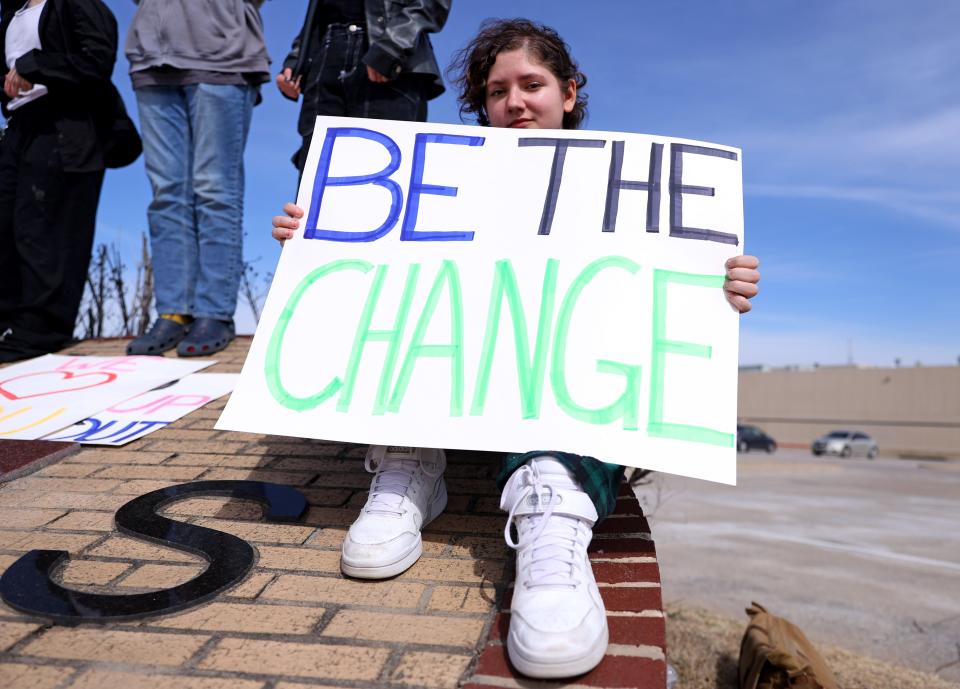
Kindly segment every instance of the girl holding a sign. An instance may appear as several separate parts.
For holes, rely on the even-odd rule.
[[[513,665],[524,674],[534,677],[568,677],[584,673],[598,664],[606,652],[608,637],[606,615],[587,554],[593,527],[613,511],[624,467],[569,453],[540,451],[507,456],[497,482],[502,492],[500,507],[510,515],[505,530],[506,543],[518,553],[507,648]],[[506,20],[488,23],[455,60],[461,112],[473,114],[480,125],[532,129],[577,129],[586,115],[585,79],[561,37],[552,29],[524,20]],[[372,579],[395,576],[415,563],[422,551],[420,529],[445,509],[447,493],[442,475],[446,461],[442,449],[374,446],[367,453],[367,469],[375,474],[366,505],[348,532],[342,547],[341,569],[349,576]],[[725,296],[741,314],[751,309],[749,299],[758,293],[758,260],[752,256],[736,256],[726,262]],[[285,205],[285,215],[273,218],[273,237],[281,241],[292,237],[304,212],[293,204]]]

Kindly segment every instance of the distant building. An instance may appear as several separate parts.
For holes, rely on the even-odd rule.
[[[738,418],[740,422],[761,426],[783,446],[797,444],[809,447],[813,439],[832,430],[860,430],[876,438],[882,455],[916,457],[960,457],[960,366],[933,366],[902,368],[872,368],[852,366],[820,366],[803,370],[798,367],[771,369],[760,367],[740,367],[738,398]]]

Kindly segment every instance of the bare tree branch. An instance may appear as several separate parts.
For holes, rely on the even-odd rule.
[[[81,310],[80,328],[84,339],[119,335],[123,336],[138,335],[145,333],[151,321],[151,305],[153,297],[153,274],[146,236],[142,236],[140,260],[137,265],[135,279],[132,285],[128,282],[128,268],[117,246],[98,244],[94,250],[87,276]]]
[[[136,333],[131,333],[138,336],[145,333],[151,321],[151,305],[153,298],[153,280],[152,263],[146,235],[142,233],[141,252],[141,258],[137,268],[136,290],[133,301],[136,319]]]
[[[259,259],[252,261],[244,260],[240,283],[240,295],[244,301],[250,308],[257,323],[262,312],[262,302],[268,291],[273,277],[272,271],[262,274],[253,266]]]
[[[101,244],[96,247],[93,260],[87,276],[88,298],[86,312],[86,327],[85,338],[98,338],[103,336],[105,302],[108,296],[107,269],[107,247]]]
[[[113,296],[120,310],[121,324],[121,335],[131,335],[131,320],[127,301],[126,286],[124,280],[125,265],[116,246],[111,246],[107,256],[108,271],[113,289]]]

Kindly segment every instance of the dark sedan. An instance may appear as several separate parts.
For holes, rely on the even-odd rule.
[[[763,450],[769,453],[773,453],[777,448],[777,444],[775,440],[758,427],[746,425],[737,425],[737,448],[738,452],[744,453],[750,450],[755,449]]]

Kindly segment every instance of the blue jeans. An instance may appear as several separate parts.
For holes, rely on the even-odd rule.
[[[197,84],[178,87],[156,86],[136,90],[141,125],[145,164],[153,195],[148,211],[157,313],[191,314],[195,317],[231,320],[235,312],[242,267],[244,176],[243,155],[256,93],[255,86]]]

